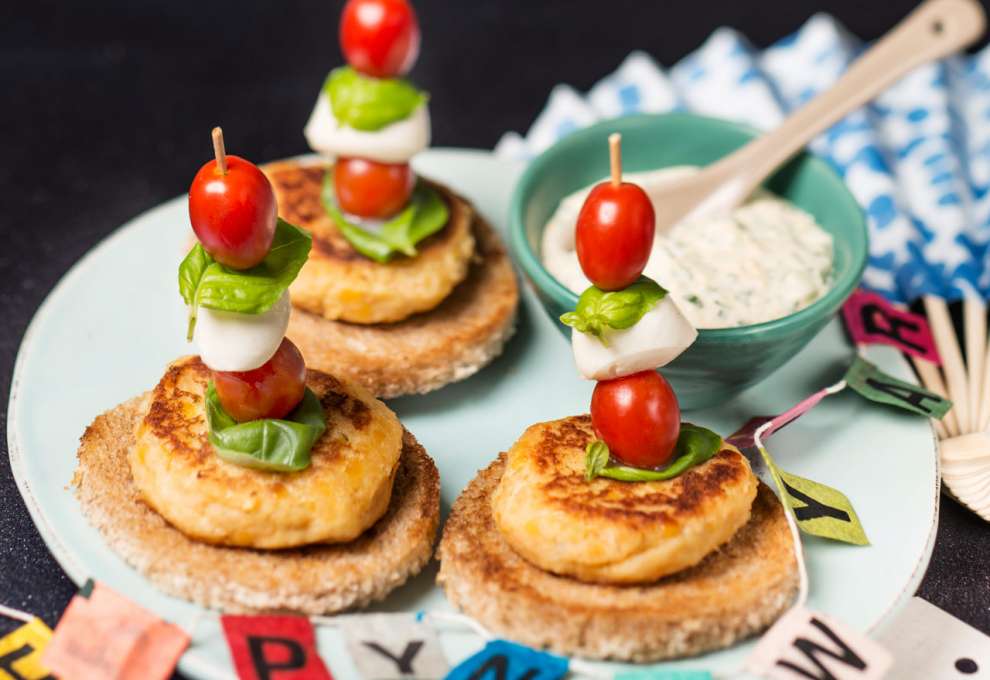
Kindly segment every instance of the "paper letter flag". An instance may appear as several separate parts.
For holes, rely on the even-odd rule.
[[[822,614],[796,606],[778,620],[762,637],[747,660],[747,669],[752,673],[771,680],[805,680],[809,679],[854,680],[881,680],[893,662],[892,655],[880,645],[867,637]]]
[[[864,397],[872,401],[891,405],[926,416],[941,420],[951,407],[952,402],[920,387],[897,379],[884,373],[873,364],[861,358],[857,357],[845,376],[848,386]]]
[[[443,680],[449,668],[433,628],[417,620],[413,614],[399,613],[392,614],[380,613],[345,617],[341,618],[341,627],[347,648],[361,675],[366,680],[394,680],[398,678],[406,678],[426,680]]]
[[[446,680],[560,680],[568,671],[568,659],[535,650],[503,640],[495,640],[490,642],[480,651],[461,663],[448,674]]]
[[[163,680],[169,676],[189,643],[189,636],[181,629],[164,621],[101,583],[90,580],[71,601],[56,628],[41,661],[54,673],[63,678],[95,680]]]
[[[52,677],[41,659],[43,653],[51,638],[52,632],[40,619],[35,618],[14,630],[0,640],[0,680],[44,680]]]
[[[333,680],[316,650],[314,629],[308,619],[295,616],[221,616],[221,622],[238,677],[243,680]]]
[[[878,294],[857,290],[841,308],[846,327],[854,343],[870,344],[875,343],[891,345],[908,354],[939,364],[940,360],[932,334],[925,317],[897,309],[882,296]]]

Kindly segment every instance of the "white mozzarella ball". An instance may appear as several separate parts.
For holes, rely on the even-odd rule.
[[[572,330],[572,348],[577,369],[585,378],[593,380],[607,380],[646,370],[652,370],[667,364],[689,347],[697,337],[697,331],[681,312],[669,294],[650,310],[631,328],[623,330],[606,329],[607,347],[595,336]]]
[[[330,157],[345,156],[355,156],[385,163],[404,163],[429,146],[431,133],[428,109],[425,103],[417,107],[410,116],[375,131],[363,131],[339,124],[333,114],[328,96],[321,91],[314,109],[304,129],[304,134],[310,146],[314,151]]]
[[[274,355],[281,343],[287,329],[291,307],[288,291],[266,312],[256,315],[219,311],[203,308],[198,309],[194,337],[204,363],[213,370],[224,371],[247,371],[260,367]]]

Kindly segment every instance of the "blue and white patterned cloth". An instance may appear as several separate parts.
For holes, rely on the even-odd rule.
[[[815,140],[809,148],[835,166],[867,213],[870,233],[870,257],[862,284],[896,301],[908,302],[926,293],[953,299],[969,295],[990,296],[990,46],[974,56],[959,56],[912,72],[868,106],[853,113]],[[794,34],[759,52],[743,36],[728,27],[716,30],[700,48],[666,71],[641,51],[630,54],[617,71],[597,83],[585,97],[564,84],[553,89],[546,106],[524,137],[510,131],[497,144],[495,154],[516,158],[531,158],[570,132],[600,120],[636,112],[660,112],[679,109],[740,121],[765,129],[775,127],[787,113],[830,86],[863,49],[863,44],[828,15],[815,15]]]

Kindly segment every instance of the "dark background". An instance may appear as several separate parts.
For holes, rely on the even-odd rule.
[[[208,132],[214,124],[223,124],[229,151],[260,162],[307,151],[301,131],[326,72],[342,61],[336,39],[341,1],[242,1],[113,0],[60,2],[6,2],[0,10],[0,230],[0,311],[0,404],[6,404],[14,357],[27,323],[47,292],[78,258],[124,221],[186,190],[194,172],[211,154]],[[555,84],[563,81],[583,90],[614,69],[633,48],[644,49],[668,67],[697,46],[719,25],[735,26],[760,48],[795,30],[816,11],[830,12],[855,34],[867,39],[878,37],[916,4],[909,0],[876,2],[785,0],[766,2],[742,0],[651,2],[644,0],[506,0],[499,2],[415,0],[423,32],[423,50],[410,78],[431,93],[434,145],[491,148],[505,130],[526,131]],[[53,626],[74,590],[37,535],[11,479],[4,441],[0,475],[0,602],[35,612]],[[990,528],[945,497],[935,555],[920,594],[989,634],[990,630]]]

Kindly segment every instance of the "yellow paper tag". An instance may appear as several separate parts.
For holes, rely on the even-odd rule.
[[[857,545],[868,545],[869,541],[862,525],[851,503],[843,493],[824,484],[785,472],[776,466],[765,447],[761,447],[760,451],[774,479],[780,496],[793,515],[799,527],[803,532],[814,535]]]
[[[40,680],[51,677],[49,671],[41,662],[42,655],[53,633],[41,619],[35,618],[0,639],[0,680]]]

